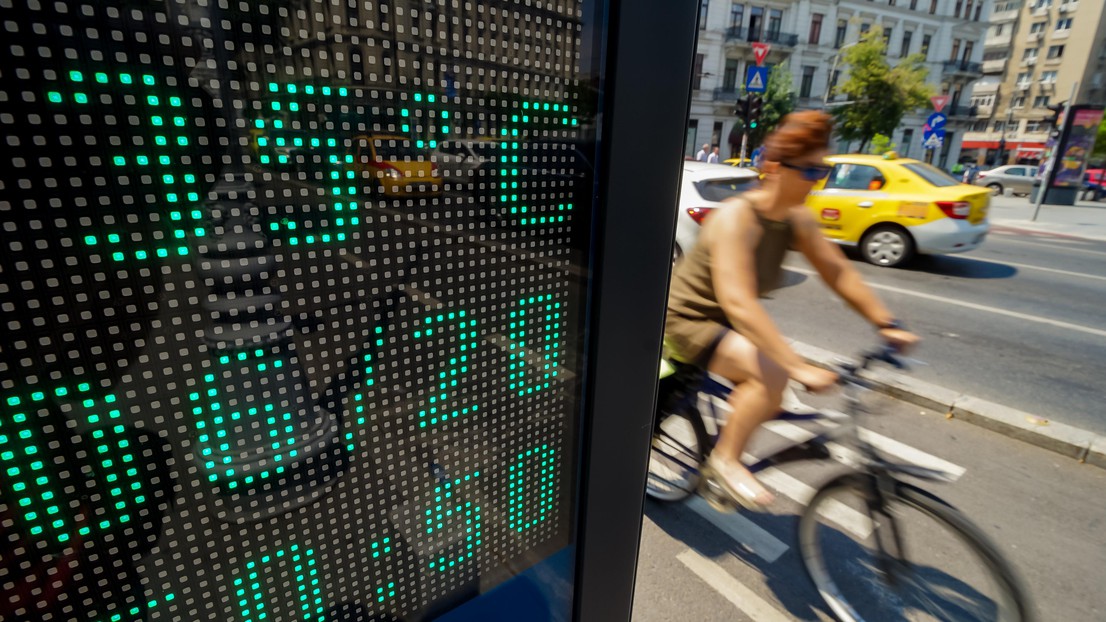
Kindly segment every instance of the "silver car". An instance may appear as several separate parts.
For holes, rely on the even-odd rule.
[[[1002,195],[1007,190],[1016,195],[1029,195],[1033,190],[1034,183],[1037,179],[1037,167],[1030,165],[1004,165],[991,170],[977,173],[974,185],[990,188],[993,195]]]

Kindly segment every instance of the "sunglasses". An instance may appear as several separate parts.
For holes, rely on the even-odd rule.
[[[802,166],[781,162],[782,166],[799,172],[804,180],[813,182],[818,181],[826,177],[830,172],[832,167],[827,165],[814,165]]]

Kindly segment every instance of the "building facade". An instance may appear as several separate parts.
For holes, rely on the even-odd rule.
[[[993,1],[989,0],[767,0],[739,1],[701,0],[700,27],[687,146],[690,155],[705,143],[719,144],[726,153],[735,119],[734,106],[749,66],[754,64],[751,41],[761,40],[773,46],[765,64],[787,63],[797,108],[818,109],[842,103],[843,97],[827,97],[827,92],[847,78],[848,68],[840,63],[840,53],[870,28],[881,26],[888,41],[888,56],[891,63],[911,54],[924,53],[929,71],[928,81],[936,93],[949,95],[949,123],[944,146],[928,155],[937,166],[947,167],[960,158],[960,142],[974,119],[969,103],[972,82],[982,76],[983,40]],[[906,116],[891,138],[901,154],[920,158],[927,157],[922,144],[922,127],[932,110],[919,110]],[[858,146],[841,143],[835,149],[845,151]]]
[[[1106,101],[1106,39],[1104,32],[1106,4],[1100,0],[1008,0],[997,3],[985,41],[984,76],[974,87],[971,100],[977,105],[978,119],[965,139],[964,150],[976,161],[983,164],[1038,163],[1043,155],[1052,115],[1048,107],[1064,103],[1071,96],[1073,86],[1078,83],[1073,104],[1100,104]]]

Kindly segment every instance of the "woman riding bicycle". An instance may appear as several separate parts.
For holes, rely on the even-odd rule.
[[[746,508],[758,510],[771,503],[774,498],[739,461],[751,432],[778,413],[788,379],[794,379],[812,391],[823,391],[835,385],[836,374],[808,364],[791,349],[757,298],[778,286],[787,249],[792,248],[802,253],[829,287],[880,331],[881,339],[904,350],[920,339],[906,330],[866,284],[840,249],[823,238],[816,220],[803,202],[815,183],[829,174],[831,167],[824,162],[833,128],[829,116],[816,110],[788,114],[765,142],[763,186],[730,200],[733,206],[713,212],[704,224],[696,244],[676,268],[671,285],[665,333],[665,344],[674,359],[702,367],[737,384],[728,399],[732,411],[704,471]]]

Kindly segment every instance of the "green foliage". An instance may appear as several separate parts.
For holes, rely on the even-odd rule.
[[[906,57],[893,67],[886,60],[886,47],[881,28],[875,27],[862,35],[859,42],[846,50],[842,56],[843,64],[848,66],[849,78],[835,90],[844,94],[851,103],[833,110],[837,120],[837,131],[840,137],[848,141],[860,140],[860,152],[876,134],[891,135],[908,112],[926,106],[933,93],[932,87],[925,82],[928,72],[923,55],[917,54]]]
[[[896,145],[892,141],[891,137],[886,135],[877,133],[872,138],[869,153],[876,155],[881,155],[886,152],[894,149]]]
[[[1106,160],[1106,117],[1104,117],[1103,121],[1100,123],[1097,134],[1095,145],[1090,159],[1096,163],[1100,163]]]

